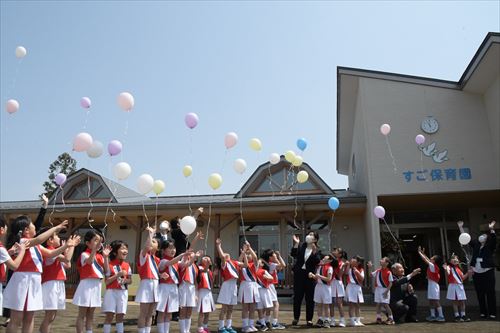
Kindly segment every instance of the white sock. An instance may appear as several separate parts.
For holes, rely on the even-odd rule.
[[[266,322],[271,322],[271,316],[266,316],[265,319]]]
[[[86,333],[92,333],[92,329],[90,330],[86,330]]]
[[[437,308],[438,313],[440,317],[443,317],[443,311],[441,306]]]
[[[203,328],[208,328],[208,322],[207,324],[203,323],[202,327],[203,325]]]
[[[254,326],[254,320],[253,319],[249,319],[249,326],[252,327]]]
[[[227,328],[231,328],[232,326],[232,319],[227,319],[226,322],[226,326]]]
[[[244,328],[249,326],[249,319],[247,318],[243,318],[242,321],[242,327]]]
[[[273,318],[272,320],[272,324],[275,325],[277,325],[278,321],[278,319],[277,318]]]
[[[164,324],[164,333],[169,333],[170,325],[170,321],[162,323]]]
[[[178,324],[179,322],[179,329],[180,333],[184,333],[185,331],[185,319],[179,319]]]
[[[466,314],[465,311],[465,310],[463,311],[461,311],[460,314],[463,318]]]
[[[116,329],[117,333],[124,333],[124,326],[123,322],[119,322],[121,323],[116,323]]]
[[[432,317],[435,317],[436,315],[435,308],[430,308],[430,313]]]
[[[151,327],[146,327],[145,329],[145,333],[150,333],[151,331]]]
[[[394,320],[393,317],[393,315],[389,315],[388,318],[392,320]]]
[[[103,327],[103,333],[111,333],[111,324],[104,324]]]
[[[219,329],[225,328],[224,327],[224,320],[219,320]]]
[[[165,333],[164,328],[164,323],[162,322],[157,322],[157,327],[158,333]]]
[[[138,328],[138,333],[145,333],[145,328]]]
[[[459,316],[459,312],[457,311],[458,312],[454,312],[454,316],[457,317]]]
[[[189,319],[186,319],[185,326],[185,331],[188,332],[190,331],[191,325],[191,318],[187,318]]]

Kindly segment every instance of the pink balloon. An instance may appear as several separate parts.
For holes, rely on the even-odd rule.
[[[18,101],[14,99],[11,99],[6,102],[6,111],[10,114],[12,114],[18,111],[19,107],[19,103]]]
[[[93,140],[90,134],[83,132],[81,133],[80,133],[74,138],[73,143],[73,150],[78,152],[82,152],[87,150],[92,145],[93,141]]]
[[[195,113],[188,113],[185,117],[185,123],[188,128],[192,129],[196,127],[198,123],[199,119],[198,115]]]
[[[66,182],[67,176],[65,174],[61,173],[60,173],[56,175],[55,179],[55,183],[60,186],[61,186]]]
[[[383,135],[387,136],[390,133],[391,129],[390,125],[388,124],[384,124],[380,127],[380,131]]]
[[[108,152],[110,156],[115,156],[119,154],[122,150],[122,144],[120,141],[116,140],[112,140],[108,145]]]
[[[425,136],[420,134],[415,137],[415,142],[419,145],[423,144],[425,141]]]
[[[237,134],[234,132],[230,132],[228,133],[227,133],[224,139],[224,143],[226,148],[229,149],[233,147],[237,144],[238,138]]]
[[[80,101],[80,103],[81,107],[87,109],[91,107],[91,101],[89,97],[82,97]]]
[[[385,210],[384,207],[380,206],[376,206],[373,211],[376,217],[380,219],[384,218],[385,214]]]

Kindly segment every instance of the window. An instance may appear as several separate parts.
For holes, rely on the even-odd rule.
[[[245,223],[245,229],[240,225],[239,243],[241,248],[246,236],[246,239],[250,244],[255,251],[258,256],[262,254],[264,250],[269,249],[278,250],[280,249],[279,245],[280,245],[279,239],[280,237],[279,226],[279,222],[252,222],[248,223]]]

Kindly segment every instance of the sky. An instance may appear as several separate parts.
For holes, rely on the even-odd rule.
[[[354,67],[457,81],[488,32],[500,30],[499,1],[422,2],[260,1],[87,1],[2,1],[0,5],[0,93],[2,108],[0,115],[0,201],[33,200],[43,191],[42,183],[47,180],[49,165],[63,152],[71,152],[73,138],[81,131],[106,144],[115,138],[123,143],[123,153],[112,158],[105,154],[97,159],[89,159],[85,153],[72,152],[78,168],[85,167],[113,180],[112,166],[123,161],[132,165],[132,175],[121,184],[135,190],[137,178],[145,172],[166,183],[164,195],[235,193],[259,165],[268,161],[269,153],[296,150],[296,139],[306,138],[308,146],[303,155],[305,161],[334,189],[348,188],[347,177],[336,172],[336,66]],[[123,90],[133,94],[136,106],[128,113],[122,111],[115,100]],[[208,176],[215,171],[222,175],[223,184],[216,192],[208,186]],[[232,130],[238,134],[239,142],[233,149],[225,150],[224,135]],[[189,111],[199,115],[199,125],[188,130],[183,119]],[[11,116],[5,111],[5,102],[12,98],[20,102],[20,110]],[[233,162],[237,157],[247,161],[247,169],[242,176],[233,170]],[[263,151],[257,152],[249,148],[250,138],[260,138]],[[82,96],[89,96],[93,104],[88,113],[79,104]],[[15,58],[15,48],[20,45],[27,49],[27,56],[21,60]],[[192,179],[183,178],[182,169],[187,163],[193,166]]]

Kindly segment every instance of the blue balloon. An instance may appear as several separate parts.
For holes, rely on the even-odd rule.
[[[330,208],[330,209],[334,210],[338,209],[340,204],[339,200],[335,197],[331,197],[328,201],[328,205]]]
[[[297,147],[302,151],[304,151],[307,147],[307,142],[305,138],[301,138],[297,140]]]

